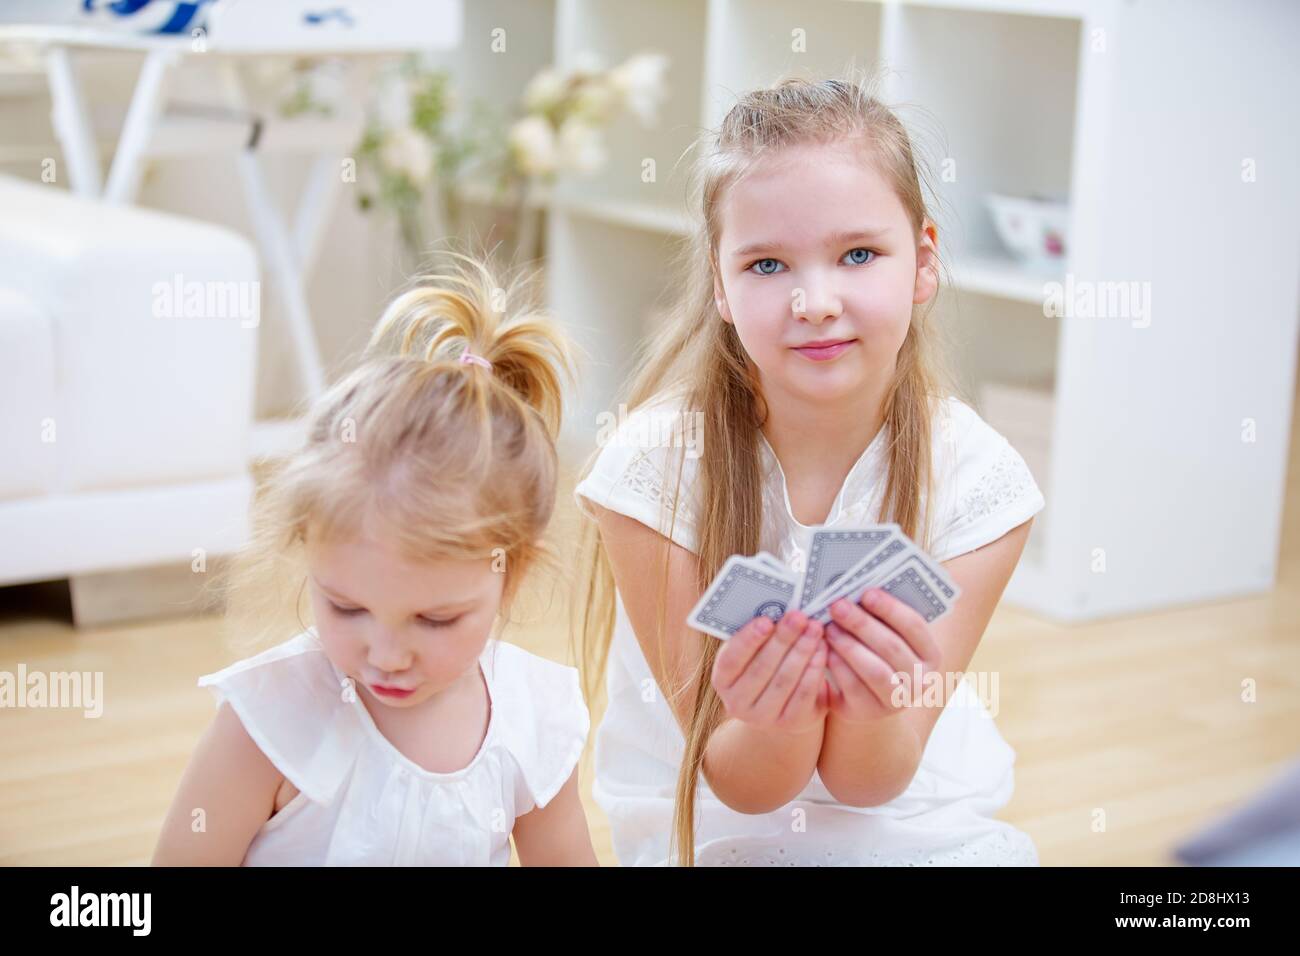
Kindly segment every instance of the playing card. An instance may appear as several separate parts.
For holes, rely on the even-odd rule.
[[[887,538],[866,554],[834,583],[812,598],[803,609],[810,617],[818,617],[832,603],[852,590],[859,594],[867,587],[876,573],[897,562],[912,548],[911,541],[896,528],[892,528]],[[824,622],[830,619],[827,611]]]
[[[724,640],[755,617],[762,615],[778,621],[792,605],[797,582],[793,573],[783,573],[767,566],[764,562],[745,556],[733,555],[727,561],[688,617],[688,625]]]
[[[909,547],[907,552],[888,564],[880,566],[876,574],[877,583],[871,586],[879,586],[878,582],[892,575],[904,562],[913,557],[918,558],[925,573],[935,581],[935,585],[946,595],[950,592],[956,594],[960,591],[945,568],[922,551],[909,539],[905,539]]]
[[[690,626],[725,640],[760,613],[778,621],[789,608],[796,607],[825,626],[831,621],[829,606],[842,597],[856,603],[867,589],[879,587],[915,609],[930,623],[950,610],[961,592],[944,568],[919,549],[894,522],[855,528],[817,527],[813,532],[802,573],[765,550],[752,556],[734,555],[727,561],[687,619]]]
[[[898,542],[903,546],[896,550],[892,546],[886,549],[894,552],[890,559],[880,561],[874,554],[859,573],[850,572],[848,583],[832,591],[809,615],[825,625],[831,621],[830,605],[841,598],[856,603],[867,589],[879,588],[898,598],[916,610],[930,623],[950,610],[960,593],[960,589],[943,568],[918,549],[910,540],[904,537]]]
[[[880,584],[872,585],[890,594],[916,610],[929,624],[950,610],[961,591],[942,569],[928,561],[925,555],[918,552],[909,556],[901,563],[886,571]]]
[[[799,581],[796,606],[803,608],[809,607],[813,599],[840,580],[844,574],[891,536],[891,532],[898,530],[898,524],[884,524],[865,528],[819,528],[813,532],[808,549],[805,569]]]

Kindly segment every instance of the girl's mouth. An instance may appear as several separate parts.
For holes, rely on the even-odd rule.
[[[408,697],[413,694],[414,690],[404,690],[397,688],[381,685],[373,684],[370,685],[373,692],[379,695],[395,699],[400,699]]]
[[[795,347],[795,351],[814,361],[827,361],[836,357],[856,343],[857,339],[847,340],[826,340],[809,344],[804,346]]]

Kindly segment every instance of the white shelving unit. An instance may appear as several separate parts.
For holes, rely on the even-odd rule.
[[[610,132],[611,160],[597,177],[559,183],[550,198],[546,233],[549,304],[593,355],[566,436],[579,453],[593,448],[597,413],[610,408],[629,371],[635,346],[652,326],[675,284],[669,256],[691,223],[685,205],[687,149],[701,129],[715,127],[740,90],[772,82],[783,71],[836,76],[849,64],[889,71],[888,97],[914,132],[935,176],[941,246],[954,282],[941,291],[938,312],[963,345],[954,359],[975,404],[987,387],[1033,388],[1051,410],[1050,442],[1035,445],[1036,476],[1048,501],[1006,596],[1010,602],[1065,622],[1265,592],[1275,580],[1296,357],[1300,246],[1300,181],[1293,166],[1300,144],[1293,102],[1300,74],[1291,46],[1300,31],[1300,6],[1280,0],[1254,3],[1231,14],[1208,0],[1045,0],[870,2],[863,0],[488,0],[467,5],[465,34],[474,93],[500,102],[515,98],[535,69],[593,51],[611,65],[636,52],[659,51],[670,56],[669,93],[658,128],[646,131],[629,120]],[[1057,281],[1149,284],[1151,311],[1145,318],[1044,315],[1044,275],[1024,270],[1001,250],[983,201],[987,192],[1067,196],[1072,213],[1067,256]],[[482,55],[499,26],[516,46],[499,71]],[[657,181],[642,182],[643,159],[655,159]],[[940,178],[942,160],[954,160],[956,177]]]

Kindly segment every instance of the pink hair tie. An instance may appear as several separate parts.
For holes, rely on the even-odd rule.
[[[490,371],[493,368],[491,362],[479,356],[472,353],[466,348],[459,356],[459,360],[461,364],[475,363]]]

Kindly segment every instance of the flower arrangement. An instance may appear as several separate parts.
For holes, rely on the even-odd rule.
[[[625,111],[647,126],[657,125],[657,111],[665,95],[666,56],[644,52],[609,70],[591,53],[578,56],[570,70],[543,69],[528,83],[518,104],[507,112],[477,99],[464,110],[447,72],[412,56],[380,77],[358,153],[358,171],[364,178],[359,200],[363,209],[381,208],[395,214],[407,252],[417,259],[433,236],[458,234],[463,226],[463,203],[467,190],[485,191],[490,202],[508,210],[507,255],[522,262],[536,258],[538,233],[537,193],[562,174],[591,175],[606,164],[603,129]]]

